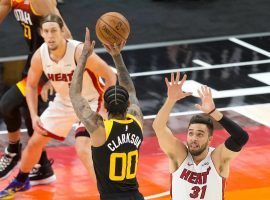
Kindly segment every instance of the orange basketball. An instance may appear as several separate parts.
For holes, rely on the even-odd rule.
[[[130,26],[128,21],[122,14],[115,12],[109,12],[104,14],[97,20],[96,27],[96,34],[98,38],[102,43],[107,44],[115,44],[113,43],[119,44],[124,40],[126,41],[129,35],[130,31]]]

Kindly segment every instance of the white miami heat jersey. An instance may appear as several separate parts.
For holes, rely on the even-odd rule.
[[[222,178],[217,172],[212,161],[211,157],[211,153],[215,148],[209,148],[209,152],[205,159],[201,161],[198,165],[195,164],[192,157],[189,152],[187,157],[181,165],[175,172],[171,174],[172,178],[171,192],[172,200],[222,200],[224,199],[225,178]]]
[[[43,43],[40,49],[41,58],[44,72],[47,77],[51,82],[56,92],[56,97],[60,98],[66,102],[71,104],[69,94],[69,90],[73,74],[76,66],[75,59],[75,52],[76,48],[81,42],[74,40],[67,40],[67,46],[65,54],[61,60],[57,63],[52,60],[49,55],[48,47],[46,43]],[[82,96],[90,101],[97,101],[101,99],[102,89],[99,82],[99,77],[89,70],[87,68],[83,76],[83,81]]]

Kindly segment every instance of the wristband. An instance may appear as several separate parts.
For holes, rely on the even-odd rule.
[[[207,114],[209,115],[213,113],[216,109],[215,107],[213,110],[212,110],[208,113]]]

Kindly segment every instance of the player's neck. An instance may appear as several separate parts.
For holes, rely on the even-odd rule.
[[[64,38],[59,45],[57,49],[53,50],[49,50],[50,57],[53,61],[57,63],[58,62],[63,58],[66,52],[67,44],[67,42]]]
[[[108,119],[113,119],[122,120],[126,119],[126,113],[122,114],[118,114],[112,115],[114,114],[109,114]]]
[[[205,149],[200,155],[196,156],[192,156],[194,163],[197,165],[203,160],[205,159],[208,153],[209,149],[209,147]]]

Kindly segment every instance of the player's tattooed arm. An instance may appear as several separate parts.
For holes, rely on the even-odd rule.
[[[90,36],[88,28],[86,31],[85,42],[81,55],[79,59],[78,64],[74,72],[70,88],[70,91],[69,91],[72,104],[74,108],[74,110],[76,114],[80,120],[85,126],[90,133],[91,133],[101,126],[104,126],[103,122],[103,118],[99,114],[92,110],[90,106],[88,101],[81,95],[83,80],[83,75],[85,68],[87,59],[91,54],[93,51],[95,43],[94,42],[90,43]]]
[[[125,41],[124,41],[119,45],[115,45],[117,44],[111,45],[104,45],[104,46],[108,52],[109,52],[113,59],[117,70],[119,84],[125,88],[128,91],[129,95],[130,106],[128,112],[133,115],[137,117],[142,123],[143,119],[143,115],[141,110],[139,102],[136,95],[136,91],[132,80],[124,62],[121,53],[121,51],[125,45]]]
[[[143,116],[142,111],[141,111],[139,102],[136,95],[136,91],[134,85],[134,84],[126,67],[121,54],[119,54],[114,56],[113,55],[113,59],[117,69],[119,84],[124,87],[125,87],[129,94],[130,108],[129,106],[128,112],[133,115],[139,118],[140,121],[143,122]]]

